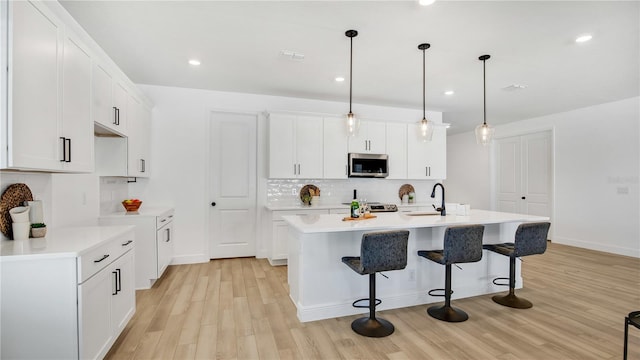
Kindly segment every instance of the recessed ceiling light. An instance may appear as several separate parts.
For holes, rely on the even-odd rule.
[[[576,38],[575,40],[577,43],[581,43],[586,42],[592,39],[592,35],[588,34],[584,34]]]
[[[189,64],[195,66],[197,66],[201,64],[202,63],[198,60],[196,59],[192,59],[188,61]]]
[[[432,4],[436,1],[434,0],[419,0],[419,4],[422,6],[427,6]]]
[[[444,94],[447,95],[453,95],[455,92],[452,90],[447,90],[449,91],[445,91]]]
[[[338,82],[343,82],[346,80],[344,79],[346,78],[342,77],[339,76],[335,78],[335,81]]]

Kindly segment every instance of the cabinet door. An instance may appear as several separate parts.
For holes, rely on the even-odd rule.
[[[10,135],[7,166],[11,167],[55,170],[60,169],[61,141],[58,136],[58,122],[60,114],[59,96],[62,60],[63,34],[63,24],[47,10],[45,6],[37,5],[27,1],[11,1],[10,5],[12,30],[9,67],[9,112],[8,116]]]
[[[408,179],[446,179],[446,127],[435,126],[432,141],[422,141],[419,137],[417,127],[408,126],[407,137],[408,145],[407,149],[408,165]]]
[[[323,120],[321,117],[301,116],[297,118],[295,127],[296,161],[298,168],[297,177],[304,178],[322,178],[323,174]]]
[[[116,275],[107,267],[82,284],[78,286],[79,323],[79,350],[81,359],[89,359],[102,358],[106,353],[114,335],[111,324],[112,313],[111,312],[111,301],[112,293],[115,292]]]
[[[158,256],[157,261],[157,279],[159,279],[162,275],[171,261],[173,252],[173,226],[171,222],[157,231],[156,242],[157,240],[157,252]]]
[[[368,152],[375,154],[386,154],[386,124],[383,122],[377,122],[373,121],[371,122],[367,122],[366,125],[367,136],[369,143],[369,147]]]
[[[111,265],[110,270],[111,275],[115,277],[112,291],[110,296],[112,313],[111,319],[112,329],[115,334],[119,334],[124,328],[135,312],[135,284],[133,255],[133,251],[128,251]]]
[[[272,225],[272,244],[270,260],[278,260],[287,259],[288,255],[288,224],[284,221],[274,221]]]
[[[129,130],[128,125],[128,112],[127,114],[128,106],[129,96],[124,86],[115,80],[112,84],[113,100],[113,107],[115,107],[116,113],[116,127],[122,134],[127,135]]]
[[[117,125],[117,114],[113,102],[112,84],[113,80],[110,74],[98,64],[93,65],[93,82],[92,86],[93,94],[93,121],[106,128],[120,132],[120,130]]]
[[[141,140],[144,135],[142,132],[142,122],[140,118],[141,110],[141,104],[134,98],[130,96],[127,96],[127,125],[128,123],[127,153],[128,175],[134,177],[140,176],[143,172],[144,168],[144,161],[141,156],[141,144],[143,140]]]
[[[388,168],[389,174],[387,179],[407,179],[407,124],[397,123],[386,123],[386,152],[389,157],[388,164]]]
[[[151,136],[151,110],[142,104],[139,108],[139,115],[138,119],[140,123],[137,142],[138,142],[138,149],[142,163],[142,169],[138,176],[141,177],[149,177],[150,170]]]
[[[298,173],[294,159],[294,124],[296,117],[291,115],[270,114],[269,121],[269,178],[293,178]]]
[[[369,144],[367,134],[367,122],[361,121],[360,127],[358,131],[355,135],[348,137],[348,153],[367,153],[369,148]]]
[[[347,179],[348,153],[348,138],[344,128],[344,120],[340,118],[325,117],[323,121],[324,122],[323,141],[323,177],[326,179]]]
[[[66,143],[64,149],[66,153],[63,165],[63,170],[92,172],[94,167],[94,144],[93,123],[91,119],[91,76],[92,64],[87,49],[68,33],[65,37],[63,62],[62,99],[62,128],[61,135]]]

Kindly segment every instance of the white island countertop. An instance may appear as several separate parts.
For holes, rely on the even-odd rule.
[[[414,212],[404,213],[400,212],[384,213],[372,213],[377,217],[363,220],[343,221],[344,215],[338,214],[316,215],[293,215],[282,217],[286,222],[298,231],[306,234],[350,231],[404,229],[432,227],[438,227],[471,224],[495,224],[513,222],[549,221],[548,217],[480,210],[473,209],[468,216],[454,215],[441,216],[432,212]],[[417,215],[419,214],[430,214],[428,215]]]
[[[31,258],[36,259],[70,257],[77,257],[83,253],[91,250],[109,240],[119,237],[128,232],[134,230],[134,226],[125,225],[127,226],[104,226],[74,227],[53,229],[49,229],[46,236],[42,238],[31,238],[23,240],[2,240],[0,244],[0,262]]]

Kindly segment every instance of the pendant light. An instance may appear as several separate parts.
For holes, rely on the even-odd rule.
[[[346,121],[347,131],[349,136],[356,136],[359,129],[360,121],[352,112],[352,68],[353,60],[352,62],[353,54],[353,38],[357,36],[358,32],[355,30],[349,30],[345,32],[346,36],[350,38],[350,55],[349,88],[349,112],[346,116]]]
[[[495,130],[495,129],[486,123],[486,76],[485,74],[486,70],[485,66],[486,62],[490,57],[490,55],[483,55],[478,58],[483,62],[483,124],[477,126],[475,130],[476,138],[478,144],[485,146],[490,143]]]
[[[418,50],[422,50],[423,54],[423,115],[423,119],[419,123],[419,135],[420,139],[424,142],[433,140],[432,139],[434,129],[433,122],[426,119],[426,92],[425,77],[426,79],[425,70],[425,54],[426,50],[430,48],[430,44],[426,43],[423,43],[418,46]]]

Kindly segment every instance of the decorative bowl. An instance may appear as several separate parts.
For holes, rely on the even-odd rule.
[[[142,201],[138,200],[124,200],[122,203],[123,207],[125,208],[127,212],[137,212],[140,207],[142,203]]]

